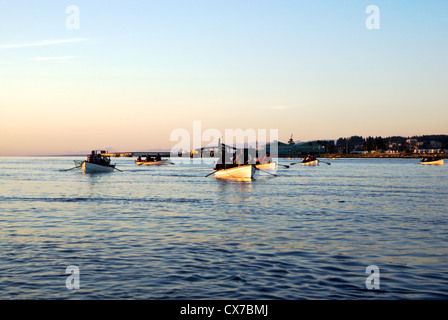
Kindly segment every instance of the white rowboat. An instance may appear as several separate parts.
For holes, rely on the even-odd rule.
[[[105,151],[93,150],[90,155],[88,155],[86,161],[74,160],[76,167],[74,168],[82,168],[84,173],[112,172],[115,168],[115,165],[110,163],[110,159],[108,156],[104,156]]]
[[[158,161],[147,161],[149,162],[143,161],[136,161],[134,162],[138,165],[168,165],[168,160],[160,160]]]
[[[311,160],[313,161],[308,161],[302,162],[302,165],[315,166],[317,166],[319,162],[319,160]]]
[[[237,180],[246,181],[251,180],[254,176],[257,169],[256,169],[254,165],[241,165],[243,166],[239,166],[225,169],[218,170],[218,171],[214,173],[215,178],[219,179],[228,180]]]
[[[81,164],[83,171],[86,173],[93,173],[106,172],[110,172],[114,170],[114,166],[109,166],[96,164],[85,161]]]
[[[444,159],[438,159],[436,160],[427,160],[425,161],[421,160],[420,163],[424,165],[443,165],[444,163]]]

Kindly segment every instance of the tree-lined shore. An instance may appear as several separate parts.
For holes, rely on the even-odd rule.
[[[440,152],[436,154],[432,153],[396,153],[392,154],[384,153],[373,153],[361,154],[353,153],[349,154],[337,153],[336,154],[332,153],[327,153],[319,155],[319,157],[326,158],[334,159],[339,158],[420,158],[432,156],[438,155],[436,156],[441,158],[448,159],[448,153],[444,152],[440,153]]]
[[[429,135],[406,137],[397,136],[385,137],[378,136],[374,137],[364,137],[355,135],[350,137],[342,137],[336,140],[317,140],[318,143],[325,146],[326,154],[338,156],[363,157],[421,157],[422,154],[429,154],[438,153],[448,150],[448,135]]]

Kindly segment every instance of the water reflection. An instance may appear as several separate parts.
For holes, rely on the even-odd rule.
[[[226,202],[233,203],[237,203],[241,202],[246,201],[252,196],[252,181],[227,181],[217,180],[218,186],[218,191],[217,189],[218,196],[221,200]]]

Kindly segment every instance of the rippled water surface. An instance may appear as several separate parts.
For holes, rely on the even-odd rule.
[[[317,167],[294,165],[289,168],[279,167],[278,176],[264,175],[251,182],[221,181],[205,176],[212,171],[213,163],[175,159],[175,165],[138,167],[131,158],[112,158],[122,172],[99,174],[84,174],[77,170],[61,172],[74,166],[72,157],[7,158],[0,158],[0,299],[448,299],[448,166],[423,166],[415,159],[321,159],[332,165],[322,163]],[[80,271],[80,289],[71,290],[66,289],[66,266],[76,265]],[[380,289],[372,290],[366,289],[366,267],[375,264],[379,269]],[[295,160],[283,159],[278,163],[286,165]]]

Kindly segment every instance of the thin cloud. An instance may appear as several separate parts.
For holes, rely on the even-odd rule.
[[[88,39],[80,38],[74,38],[72,39],[48,40],[26,43],[20,43],[10,44],[0,45],[0,48],[4,49],[19,48],[33,47],[40,46],[45,46],[62,44],[71,43],[77,43],[86,41]]]
[[[300,104],[283,105],[265,106],[264,109],[269,110],[279,110],[277,111],[289,109],[292,110],[296,110],[299,108],[303,108],[307,107],[307,105],[302,103]]]
[[[289,108],[288,106],[279,105],[277,106],[272,106],[266,107],[266,109],[275,110],[283,110]]]
[[[60,61],[69,60],[77,57],[75,56],[62,56],[58,57],[37,57],[32,59],[32,60],[37,61]]]

